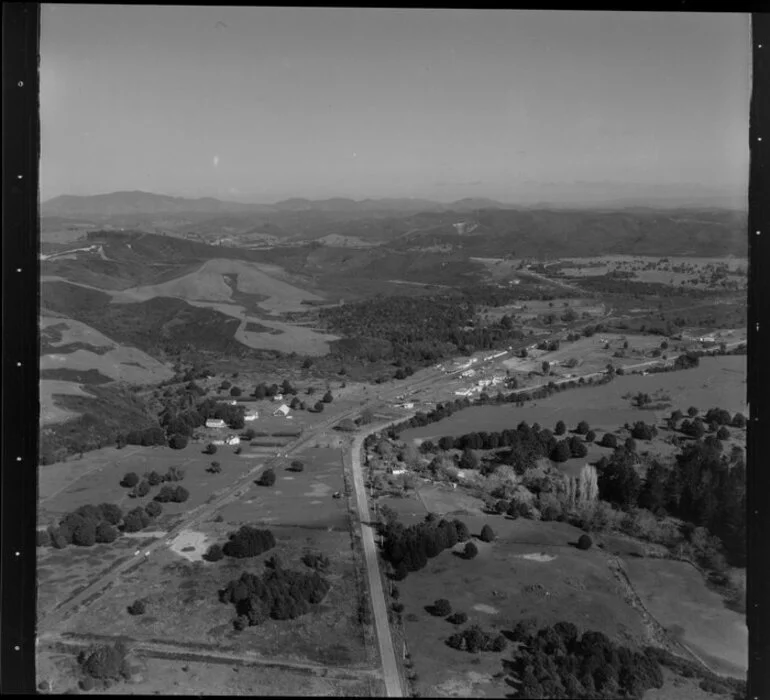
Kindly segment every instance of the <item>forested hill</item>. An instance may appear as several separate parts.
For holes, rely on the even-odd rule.
[[[390,242],[387,246],[405,251],[440,246],[460,247],[467,255],[497,257],[508,255],[518,257],[571,257],[610,254],[641,255],[685,255],[711,257],[730,255],[744,257],[748,256],[747,217],[746,213],[723,210],[703,211],[667,211],[645,210],[623,211],[579,211],[488,209],[461,218],[471,233],[459,233],[456,226],[443,223],[402,236]]]

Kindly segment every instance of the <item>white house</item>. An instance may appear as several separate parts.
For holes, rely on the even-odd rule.
[[[406,409],[410,409],[414,407],[414,403],[412,402],[406,402],[401,404],[401,408]]]
[[[406,473],[407,470],[403,468],[398,468],[400,469],[393,469],[391,473],[393,474],[391,475],[398,475]]]
[[[250,422],[258,419],[259,415],[257,410],[253,410],[245,414],[244,419],[245,421]]]
[[[215,428],[220,429],[226,427],[225,421],[221,419],[206,419],[206,428]]]
[[[474,376],[476,372],[472,369],[465,370],[467,371],[462,372],[460,376],[463,377],[470,377]]]
[[[241,441],[239,437],[237,435],[234,435],[230,436],[226,439],[225,444],[232,446],[233,445],[239,445]]]
[[[285,404],[283,404],[273,412],[273,416],[281,415],[287,417],[291,409]]]
[[[278,402],[283,400],[283,395],[281,394],[275,394],[272,399],[274,402]]]
[[[224,445],[225,443],[225,441],[221,439],[217,439],[212,441],[212,444],[219,446]]]

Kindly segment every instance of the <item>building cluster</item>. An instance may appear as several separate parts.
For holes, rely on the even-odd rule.
[[[454,392],[455,395],[465,397],[480,393],[487,388],[497,386],[505,382],[505,377],[501,375],[495,375],[490,378],[484,378],[480,379],[474,384],[469,387],[460,389]]]

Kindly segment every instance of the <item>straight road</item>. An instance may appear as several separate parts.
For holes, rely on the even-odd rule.
[[[373,529],[362,472],[361,457],[364,439],[368,434],[383,429],[381,425],[353,438],[351,450],[351,461],[354,489],[359,517],[369,585],[384,681],[387,697],[404,697],[397,663],[390,631],[386,598],[383,590]]]

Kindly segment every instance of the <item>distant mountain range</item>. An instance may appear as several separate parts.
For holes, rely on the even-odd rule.
[[[161,195],[139,191],[126,191],[88,196],[64,195],[42,202],[40,215],[48,217],[102,217],[191,213],[236,214],[320,211],[318,212],[410,213],[428,211],[449,211],[466,212],[481,209],[504,209],[510,206],[493,200],[481,198],[468,198],[447,204],[424,199],[392,198],[357,201],[345,198],[334,198],[322,200],[311,200],[303,198],[292,198],[272,204],[252,204],[220,200],[209,197],[193,199]]]
[[[634,209],[638,210],[665,209],[743,210],[745,206],[739,198],[728,196],[643,197],[597,198],[596,192],[581,198],[577,192],[572,200],[544,201],[526,204],[507,204],[487,198],[465,198],[449,203],[417,198],[391,198],[356,200],[345,198],[314,200],[303,198],[291,198],[271,204],[263,204],[226,201],[211,197],[189,198],[170,196],[138,191],[123,191],[89,196],[62,195],[42,202],[41,215],[45,217],[78,218],[104,218],[124,216],[147,216],[193,214],[200,215],[235,215],[322,212],[343,215],[406,215],[424,212],[449,212],[466,213],[474,211],[499,209],[516,210],[568,209],[575,210],[611,210]]]

